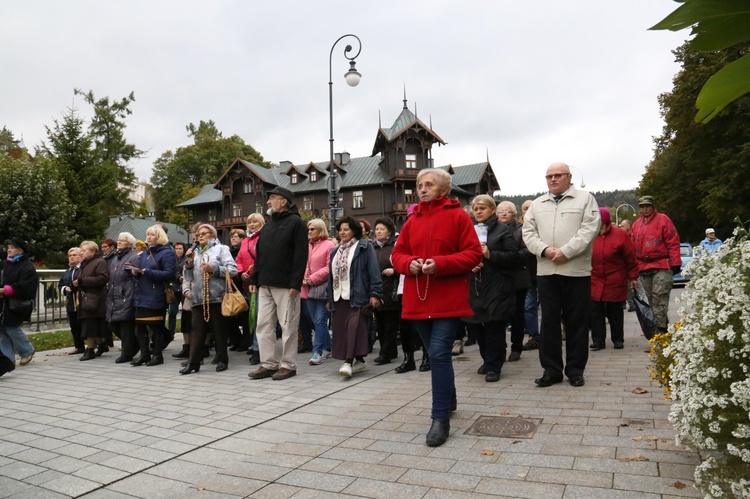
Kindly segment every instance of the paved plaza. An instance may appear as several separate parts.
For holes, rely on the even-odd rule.
[[[442,447],[430,448],[423,443],[430,423],[430,373],[394,374],[398,362],[375,367],[348,380],[338,375],[339,361],[309,367],[308,354],[300,355],[298,376],[285,381],[249,380],[248,355],[230,352],[229,371],[217,374],[209,363],[197,374],[179,376],[179,362],[170,357],[180,345],[178,340],[166,351],[165,365],[139,368],[114,363],[118,349],[88,363],[57,352],[38,353],[32,363],[0,378],[0,497],[185,498],[251,497],[255,498],[320,497],[425,498],[454,497],[602,498],[700,497],[693,487],[693,470],[699,459],[697,453],[676,447],[662,390],[649,382],[647,347],[633,313],[626,313],[625,350],[608,349],[590,353],[585,386],[577,389],[565,383],[540,389],[532,381],[541,374],[537,352],[525,352],[519,362],[505,364],[500,382],[488,383],[475,371],[481,362],[476,345],[454,360],[459,405],[451,421],[451,438]],[[481,416],[512,418],[539,424],[529,433],[504,438],[465,433]],[[490,425],[490,430],[529,430],[520,423]],[[676,305],[672,303],[671,319],[676,319]]]

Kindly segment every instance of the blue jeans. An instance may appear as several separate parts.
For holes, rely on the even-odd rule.
[[[321,356],[324,350],[330,352],[332,349],[332,344],[329,332],[328,321],[329,313],[326,309],[326,301],[317,299],[305,299],[304,302],[310,317],[314,325],[314,331],[313,352]]]
[[[15,360],[15,351],[22,357],[28,356],[35,352],[34,348],[23,331],[20,326],[10,326],[0,325],[0,352],[11,360]]]
[[[451,352],[456,335],[456,331],[462,326],[459,318],[445,318],[441,319],[414,320],[414,324],[430,357],[432,390],[432,419],[449,419],[451,414],[451,407],[456,397],[455,380]]]
[[[528,290],[526,296],[524,308],[525,329],[531,338],[539,342],[540,339],[539,330],[538,311],[539,303],[536,283],[531,286]]]

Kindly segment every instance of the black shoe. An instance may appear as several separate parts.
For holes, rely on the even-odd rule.
[[[477,369],[477,374],[484,375],[487,373],[487,369],[486,369],[485,365],[481,365],[480,368]]]
[[[428,356],[423,356],[419,369],[420,372],[427,372],[431,370],[431,368],[430,361]]]
[[[426,438],[426,443],[428,446],[435,447],[439,446],[446,442],[448,438],[450,429],[450,419],[433,419],[431,427],[428,432]]]
[[[627,310],[627,312],[634,312],[636,310],[635,307],[629,307]]]
[[[183,343],[182,349],[177,353],[172,355],[173,358],[181,359],[185,359],[189,357],[189,351],[190,345],[184,344]]]
[[[100,343],[102,344],[99,344],[96,350],[95,355],[96,357],[100,357],[103,353],[109,352],[109,346],[104,343]]]
[[[126,356],[119,356],[115,361],[116,364],[127,363],[125,362],[130,362],[133,360],[132,357]]]
[[[592,343],[590,346],[590,350],[595,351],[601,350],[606,348],[606,345],[602,343]]]
[[[539,343],[535,339],[531,338],[523,345],[523,350],[527,351],[532,350],[538,349],[539,347]]]
[[[451,412],[453,412],[457,410],[457,400],[455,397],[452,401],[451,408]]]
[[[216,354],[213,358],[211,362],[212,365],[217,365],[219,363],[218,354]]]
[[[251,357],[249,360],[249,364],[252,365],[256,365],[260,364],[259,352],[257,350],[253,350],[252,353]]]
[[[476,344],[476,339],[470,337],[464,342],[464,346],[472,346]]]
[[[91,360],[96,358],[96,354],[94,349],[92,348],[87,348],[84,354],[79,360],[82,361],[86,361]]]
[[[200,369],[200,365],[195,365],[189,364],[179,371],[180,375],[185,375],[193,373],[193,372],[198,373]]]
[[[624,347],[624,343],[622,342],[615,342],[614,345],[614,349],[623,349]]]
[[[210,348],[208,345],[204,345],[203,358],[206,358],[210,356]]]
[[[236,345],[233,345],[227,349],[230,351],[237,351],[241,348],[240,347]]]
[[[517,351],[512,351],[509,356],[508,358],[508,362],[514,362],[520,360],[521,356],[521,352]]]
[[[148,354],[146,354],[142,355],[133,361],[131,361],[131,365],[136,366],[141,366],[145,364],[151,360],[151,356]]]
[[[578,387],[584,386],[585,382],[583,376],[577,375],[573,376],[569,378],[569,383],[571,386]]]
[[[228,367],[226,362],[220,361],[219,361],[216,368],[216,372],[221,372],[227,370]]]
[[[500,377],[500,374],[492,371],[490,371],[486,373],[485,377],[485,381],[488,382],[495,382],[499,381]]]
[[[379,365],[387,364],[391,362],[391,359],[387,357],[379,356],[374,359],[374,364]]]
[[[541,378],[535,379],[535,383],[540,387],[548,387],[558,383],[562,383],[562,378],[553,378],[545,373]]]
[[[163,356],[161,355],[156,355],[151,358],[151,360],[146,363],[146,366],[153,366],[160,365],[164,363]]]
[[[398,366],[395,370],[396,373],[405,373],[411,371],[416,370],[416,367],[413,356],[412,354],[406,354],[403,361],[401,365]]]
[[[189,359],[184,361],[179,364],[184,367],[190,365]],[[202,359],[201,358],[200,365],[204,365],[204,360]]]

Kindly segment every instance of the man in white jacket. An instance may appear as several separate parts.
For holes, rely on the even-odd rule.
[[[522,231],[524,241],[529,251],[537,256],[537,275],[538,291],[542,314],[540,356],[540,363],[544,370],[542,377],[534,381],[539,387],[547,387],[563,381],[563,373],[569,378],[570,385],[578,387],[584,385],[583,375],[588,357],[588,335],[590,316],[590,281],[592,244],[598,232],[600,221],[600,215],[596,201],[590,193],[576,189],[571,183],[570,167],[564,163],[554,163],[548,167],[545,178],[550,192],[534,200],[525,217]],[[565,321],[567,333],[566,340],[566,359],[563,365],[561,319]]]

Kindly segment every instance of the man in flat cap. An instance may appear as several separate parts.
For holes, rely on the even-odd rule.
[[[307,225],[300,216],[297,208],[293,203],[293,192],[281,186],[267,192],[268,215],[272,218],[261,229],[256,248],[256,257],[250,281],[249,292],[258,294],[258,317],[256,330],[259,346],[261,365],[259,369],[248,374],[253,380],[270,377],[275,380],[284,380],[296,375],[296,360],[298,345],[298,328],[301,309],[300,292],[308,257]],[[282,356],[280,360],[276,357],[276,321],[282,328]]]
[[[673,275],[680,272],[681,267],[680,246],[680,239],[677,231],[671,220],[667,215],[657,212],[654,206],[654,200],[652,196],[644,196],[639,199],[640,216],[633,224],[631,234],[636,251],[639,270],[639,279],[655,315],[658,331],[666,333],[668,325],[668,309],[671,290],[673,286]]]

